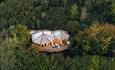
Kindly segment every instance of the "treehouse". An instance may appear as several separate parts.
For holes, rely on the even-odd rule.
[[[36,47],[39,51],[43,52],[41,51],[46,52],[59,52],[64,50],[68,48],[69,44],[70,44],[69,39],[70,36],[69,35],[66,31],[60,30],[53,31],[45,30],[33,30],[29,33],[31,34],[32,41],[34,45],[34,47]]]

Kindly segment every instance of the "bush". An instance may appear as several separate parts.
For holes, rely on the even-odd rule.
[[[112,36],[110,32],[104,29],[104,26],[99,24],[94,24],[92,25],[88,28],[84,29],[84,30],[79,32],[77,36],[76,34],[76,41],[78,46],[85,52],[89,52],[93,54],[99,54],[99,55],[103,54],[107,54],[107,53],[110,49],[109,50],[112,38]]]

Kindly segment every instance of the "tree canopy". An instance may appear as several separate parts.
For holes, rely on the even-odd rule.
[[[0,0],[0,70],[114,70],[115,68],[115,16],[115,0]],[[31,40],[31,38],[29,34],[30,30],[41,30],[39,29],[59,30],[63,30],[67,31],[70,35],[70,47],[66,50],[62,52],[56,53],[39,52],[36,48],[32,48],[33,44]]]

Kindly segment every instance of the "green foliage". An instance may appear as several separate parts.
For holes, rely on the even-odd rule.
[[[65,6],[66,6],[68,2],[68,0],[63,0],[64,7]]]
[[[75,4],[74,3],[71,7],[70,11],[71,13],[71,18],[76,18],[78,14],[78,6]]]
[[[85,52],[90,52],[94,54],[101,54],[99,55],[107,53],[110,47],[112,36],[109,32],[106,31],[102,25],[97,24],[93,24],[93,25],[88,28],[89,29],[85,29],[82,31],[80,31],[76,37],[76,39],[78,46],[82,48]]]
[[[99,56],[92,56],[91,58],[91,62],[89,66],[89,70],[99,70]]]
[[[49,4],[49,0],[42,0],[41,3],[43,7],[44,10],[48,9]]]
[[[115,23],[115,0],[113,0],[112,5],[111,15],[110,18],[112,19],[109,21]]]
[[[0,47],[1,59],[0,57],[1,65],[1,69],[4,70],[14,70],[16,67],[18,70],[18,65],[19,67],[23,64],[21,64],[20,65],[21,61],[18,62],[19,59],[23,60],[23,58],[20,58],[25,54],[26,50],[24,48],[22,42],[21,44],[21,40],[20,42],[16,37],[14,38],[9,38],[5,39],[4,43],[2,43]]]
[[[18,23],[25,23],[28,27],[31,23],[31,27],[34,27],[36,22],[37,22],[37,18],[35,14],[35,11],[32,9],[34,9],[33,6],[33,0],[23,0],[25,1],[21,0],[20,1],[16,0],[7,0],[9,1],[6,0],[0,4],[0,19],[1,17],[0,22],[1,26],[0,27],[0,31],[3,27],[6,28],[10,27],[10,25],[14,25]]]
[[[72,36],[76,35],[74,33],[77,33],[80,30],[81,27],[80,27],[80,24],[78,23],[78,21],[68,21],[68,23],[65,23],[65,26],[63,27],[66,30],[71,33]],[[65,27],[65,28],[64,27]]]
[[[63,25],[64,20],[67,20],[68,19],[67,14],[63,7],[58,7],[54,8],[50,8],[48,11],[47,13],[46,11],[46,17],[41,20],[41,28],[44,28],[45,30],[45,28],[53,30],[53,29],[60,28],[61,28],[62,23]],[[53,10],[53,14],[52,12]],[[58,26],[59,27],[57,27],[57,26]],[[63,26],[63,28],[64,28],[64,27]]]
[[[0,47],[1,58],[0,59],[0,66],[2,70],[28,70],[26,69],[31,70],[46,70],[44,69],[51,70],[75,70],[77,69],[82,70],[86,69],[85,70],[95,69],[93,70],[98,69],[104,69],[108,70],[109,69],[114,70],[115,60],[115,58],[111,58],[99,56],[90,56],[92,55],[88,56],[87,55],[83,56],[76,56],[75,58],[65,57],[60,53],[56,53],[54,54],[48,55],[45,53],[38,53],[38,51],[32,50],[33,51],[29,51],[23,47],[21,40],[20,42],[16,37],[14,38],[10,38],[5,40],[4,42]]]
[[[112,0],[86,0],[85,2],[85,6],[86,6],[88,11],[90,15],[88,16],[92,17],[89,19],[95,20],[93,21],[97,20],[101,22],[107,21],[106,20],[111,11]]]
[[[26,28],[28,27],[21,24],[17,24],[16,26],[11,26],[10,29],[10,36],[15,37],[19,38],[17,39],[23,42],[21,43],[24,43],[26,47],[27,43],[28,45],[30,40],[29,30]]]
[[[4,42],[0,47],[0,51],[1,55],[0,56],[1,56],[0,61],[1,65],[1,69],[4,70],[4,69],[7,70],[13,69],[15,67],[16,59],[15,50],[13,50],[17,45],[18,42],[14,39],[8,39],[4,41]]]
[[[114,0],[1,0],[0,3],[0,70],[114,70],[115,68],[115,58],[113,57],[106,57],[100,56],[98,55],[108,54],[109,51],[114,50],[115,40],[115,32],[114,28],[109,25],[107,25],[108,27],[105,26],[100,24],[94,24],[91,22],[99,21],[103,23],[108,22],[114,23],[115,19],[115,4]],[[63,29],[69,32],[70,33],[72,42],[71,43],[71,47],[63,52],[57,53],[40,53],[37,51],[31,48],[31,44],[30,40],[29,29],[48,29],[52,30],[59,29]],[[90,55],[92,54],[98,54],[96,55]],[[83,52],[84,56],[81,55]]]
[[[115,1],[113,0],[112,7],[112,13],[115,14]]]
[[[4,41],[0,47],[0,54],[1,52],[0,58],[1,56],[0,61],[0,65],[2,70],[26,70],[27,69],[31,70],[33,69],[29,67],[32,67],[35,62],[35,60],[32,62],[34,63],[28,63],[34,59],[33,57],[33,56],[37,56],[37,58],[39,54],[34,51],[27,51],[29,50],[25,49],[24,44],[20,39],[19,41],[17,37],[13,37],[15,38],[9,38]]]

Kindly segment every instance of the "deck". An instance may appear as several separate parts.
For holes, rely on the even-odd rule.
[[[38,44],[33,44],[32,46],[33,48],[38,50],[40,52],[58,52],[63,51],[68,48],[68,45],[64,46],[59,47],[61,48],[56,47],[48,46],[50,47],[45,46],[43,47],[36,45]]]

